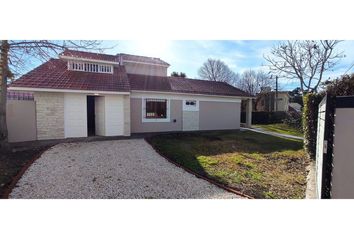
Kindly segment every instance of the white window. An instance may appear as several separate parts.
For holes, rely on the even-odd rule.
[[[183,111],[199,111],[199,102],[196,100],[184,100],[183,103]]]
[[[170,101],[167,99],[166,99],[144,98],[146,99],[142,99],[142,121],[145,122],[169,122],[170,120],[170,105],[169,107]]]
[[[68,70],[77,71],[89,72],[104,73],[113,73],[113,66],[111,65],[100,64],[94,63],[83,62],[73,61],[69,61],[68,64]]]

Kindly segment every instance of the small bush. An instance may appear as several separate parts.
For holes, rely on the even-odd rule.
[[[285,119],[284,118],[283,123],[289,126],[290,127],[300,130],[301,132],[303,131],[302,126],[302,119],[301,114],[292,112],[288,112]]]

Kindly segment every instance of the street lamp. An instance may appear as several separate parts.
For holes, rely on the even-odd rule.
[[[278,107],[278,77],[279,76],[275,75],[276,84],[275,93],[275,111],[277,111]],[[270,78],[271,80],[273,77],[273,75],[271,75]],[[269,74],[271,73],[270,71]]]

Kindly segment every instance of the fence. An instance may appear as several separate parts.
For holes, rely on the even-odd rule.
[[[252,112],[252,124],[265,124],[282,123],[285,118],[286,118],[287,114],[286,112]],[[241,122],[245,123],[246,121],[246,112],[241,112]]]
[[[332,97],[326,96],[319,105],[316,154],[317,178],[317,194],[318,198],[350,198],[350,199],[354,198],[354,187],[353,189],[354,176],[354,96],[336,97]]]

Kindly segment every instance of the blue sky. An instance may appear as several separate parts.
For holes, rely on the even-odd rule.
[[[220,41],[210,40],[206,41],[196,40],[181,41],[159,40],[152,40],[151,39],[136,41],[131,40],[107,41],[103,41],[103,47],[113,47],[104,51],[111,54],[122,53],[126,53],[154,57],[158,57],[166,61],[171,65],[168,70],[169,74],[174,71],[186,73],[189,78],[198,78],[198,70],[203,63],[209,58],[219,59],[225,62],[234,72],[241,73],[246,70],[252,69],[256,70],[261,68],[267,70],[263,56],[269,53],[272,47],[278,41],[265,41],[261,40],[243,41]],[[338,50],[344,51],[346,57],[342,59],[336,67],[331,72],[327,72],[324,79],[337,77],[344,73],[354,62],[354,41],[343,41],[338,45]],[[300,85],[297,80],[293,81],[285,79],[279,79],[280,90],[291,90]],[[28,66],[28,70],[38,65],[38,62],[32,62],[31,66]],[[350,72],[354,72],[353,67]]]
[[[116,53],[120,52],[148,56],[161,58],[171,64],[169,68],[169,73],[174,71],[185,72],[189,78],[198,78],[198,70],[205,60],[209,58],[219,59],[223,61],[234,71],[240,73],[249,69],[258,69],[262,68],[266,70],[264,57],[262,56],[269,53],[271,48],[278,41],[264,41],[260,40],[244,41],[194,41],[178,41],[156,40],[143,40],[139,41],[105,41],[103,45],[116,47],[105,52]],[[336,67],[330,72],[326,73],[325,78],[334,78],[344,73],[354,61],[354,41],[344,41],[339,44],[338,50],[344,51],[346,57],[342,59]],[[300,85],[296,81],[290,81],[286,79],[280,79],[280,88],[283,90],[291,90]],[[350,70],[354,73],[354,67]]]

